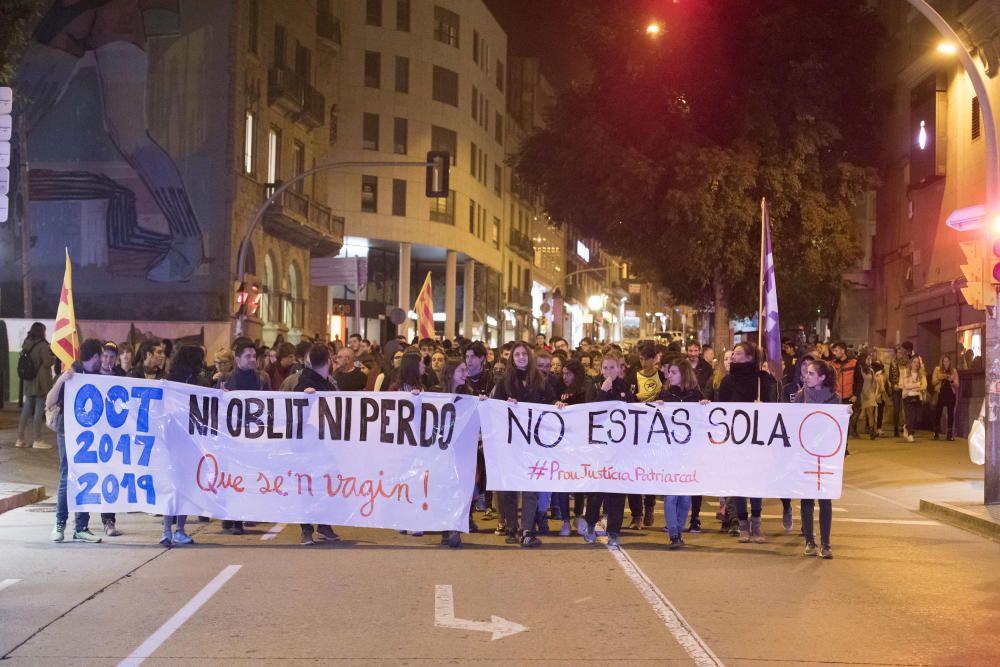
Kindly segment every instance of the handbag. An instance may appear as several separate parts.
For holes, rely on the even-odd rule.
[[[58,419],[61,412],[61,408],[58,404],[54,406],[45,408],[45,420],[46,426],[53,431],[58,431]]]

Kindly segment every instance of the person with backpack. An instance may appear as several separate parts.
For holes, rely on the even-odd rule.
[[[29,447],[26,437],[28,421],[32,422],[34,438],[30,447],[37,449],[51,449],[52,445],[43,441],[42,432],[45,415],[45,399],[54,382],[52,371],[55,360],[45,336],[46,328],[42,322],[34,322],[31,327],[23,343],[17,367],[17,374],[21,381],[24,401],[18,425],[18,431],[15,446],[19,448]]]

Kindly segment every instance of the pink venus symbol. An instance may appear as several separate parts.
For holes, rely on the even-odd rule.
[[[798,435],[801,448],[811,456],[816,456],[816,469],[803,471],[807,475],[815,474],[817,479],[817,490],[821,490],[822,475],[834,475],[834,471],[822,471],[822,459],[834,456],[838,453],[843,444],[843,432],[837,420],[830,414],[820,411],[815,411],[808,414],[800,424]],[[809,444],[803,437],[803,433],[809,420],[813,420],[809,430]],[[828,419],[836,429],[837,437],[835,441],[832,437],[833,432],[827,423]]]

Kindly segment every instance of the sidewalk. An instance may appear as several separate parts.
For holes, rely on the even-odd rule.
[[[892,438],[850,440],[852,454],[846,461],[846,487],[860,490],[912,511],[931,516],[940,521],[1000,541],[1000,505],[986,507],[983,503],[983,467],[974,465],[969,460],[967,443],[964,439],[933,441],[922,431],[924,437],[911,444]],[[14,447],[18,415],[16,406],[0,409],[0,513],[19,506],[33,503],[54,492],[58,485],[58,450],[18,449]],[[55,434],[45,429],[44,441],[55,444]]]

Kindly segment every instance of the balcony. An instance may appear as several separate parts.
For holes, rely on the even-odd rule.
[[[530,291],[524,290],[523,291],[516,288],[509,288],[507,291],[507,307],[513,308],[519,310],[531,310],[531,296]]]
[[[304,110],[305,98],[305,83],[299,74],[283,66],[275,66],[268,71],[268,104],[274,106],[288,114],[299,114]]]
[[[343,245],[344,219],[332,215],[328,207],[318,204],[303,194],[286,189],[268,209],[263,220],[263,229],[269,234],[296,246],[309,249],[311,257],[326,257],[336,255]],[[264,197],[269,197],[273,191],[273,186],[265,186]]]
[[[310,130],[323,126],[325,122],[325,97],[316,89],[308,85],[304,85],[304,99],[303,108],[296,118],[296,122]]]
[[[316,21],[316,31],[317,35],[320,39],[320,44],[331,50],[336,54],[339,50],[342,44],[341,35],[341,26],[339,18],[326,14],[318,14]]]
[[[533,260],[534,256],[534,248],[533,243],[530,237],[516,229],[511,229],[508,246],[516,253],[520,256],[529,260]]]

